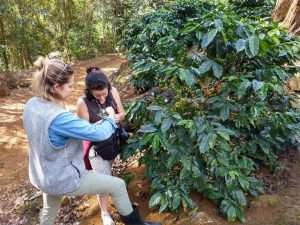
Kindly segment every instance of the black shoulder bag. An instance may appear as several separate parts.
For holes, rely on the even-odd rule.
[[[99,156],[100,156],[105,160],[113,160],[121,151],[121,146],[125,144],[129,136],[126,130],[123,128],[118,127],[114,133],[107,139],[103,141],[97,142],[93,142],[92,144],[94,147],[94,149]]]

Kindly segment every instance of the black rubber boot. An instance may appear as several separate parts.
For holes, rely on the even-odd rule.
[[[136,206],[133,206],[133,212],[131,213],[127,216],[121,216],[121,218],[122,222],[126,225],[162,225],[161,223],[155,222],[146,222],[142,220],[139,214],[139,212]]]

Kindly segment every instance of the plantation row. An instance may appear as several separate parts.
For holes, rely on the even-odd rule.
[[[244,212],[250,196],[257,196],[263,192],[263,183],[255,178],[255,173],[263,164],[273,170],[278,165],[277,156],[289,146],[295,146],[299,137],[299,112],[290,107],[291,97],[286,93],[284,86],[287,79],[299,71],[294,62],[300,59],[300,39],[287,34],[266,16],[266,12],[270,13],[273,5],[269,3],[255,7],[237,5],[237,1],[208,3],[200,0],[178,0],[155,12],[147,14],[140,19],[133,21],[124,33],[123,47],[126,51],[133,73],[132,81],[137,91],[150,93],[129,106],[128,119],[135,127],[137,132],[130,140],[123,153],[123,157],[128,157],[138,151],[143,152],[140,162],[146,165],[147,175],[151,181],[152,196],[149,203],[151,207],[158,206],[160,211],[168,210],[177,211],[181,206],[190,208],[194,206],[190,196],[190,192],[198,192],[217,203],[222,213],[231,221],[238,220],[245,222]]]

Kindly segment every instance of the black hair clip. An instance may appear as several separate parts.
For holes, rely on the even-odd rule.
[[[87,74],[94,71],[99,71],[100,69],[100,68],[95,66],[91,66],[87,68],[86,71]]]

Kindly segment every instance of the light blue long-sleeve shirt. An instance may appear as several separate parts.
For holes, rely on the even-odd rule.
[[[117,127],[116,123],[112,118],[108,117],[102,120],[101,122],[92,124],[85,120],[81,119],[72,113],[70,112],[63,112],[56,117],[52,122],[48,130],[50,142],[57,148],[64,147],[67,141],[71,138],[83,140],[94,141],[101,141],[109,138],[114,131]]]

